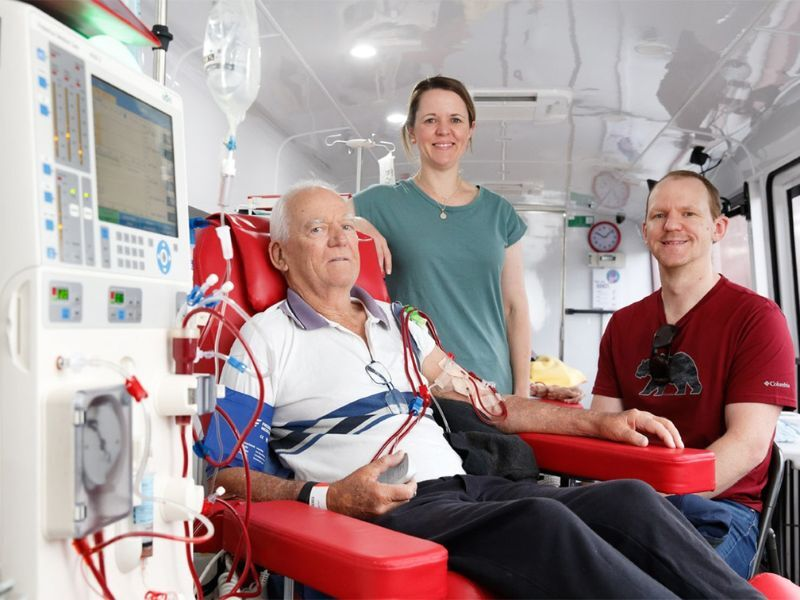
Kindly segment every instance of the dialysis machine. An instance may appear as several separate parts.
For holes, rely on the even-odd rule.
[[[191,377],[172,375],[167,334],[174,325],[176,312],[191,283],[182,103],[177,94],[95,50],[87,40],[28,4],[0,0],[0,207],[0,329],[0,585],[12,585],[11,598],[91,598],[96,584],[73,548],[73,539],[85,538],[93,543],[133,529],[183,535],[183,514],[147,500],[148,494],[195,505],[202,502],[202,490],[182,475],[182,434],[188,435],[174,417],[194,412]],[[132,538],[109,547],[102,556],[107,585],[117,598],[192,598],[192,586],[183,543],[165,539]],[[134,374],[147,392],[152,421],[149,465],[143,478],[145,494],[134,494],[133,477],[147,451],[144,407],[132,399],[123,384],[126,374]]]

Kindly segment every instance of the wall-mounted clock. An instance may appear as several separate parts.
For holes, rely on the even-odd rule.
[[[610,253],[615,251],[621,242],[621,232],[617,225],[608,221],[601,221],[596,223],[589,229],[588,236],[588,242],[591,248],[594,252],[605,253]]]
[[[592,184],[592,192],[599,205],[608,208],[623,208],[627,203],[630,192],[630,188],[628,183],[618,177],[615,173],[608,171],[603,171],[595,175]]]

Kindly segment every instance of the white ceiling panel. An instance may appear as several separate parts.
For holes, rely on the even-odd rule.
[[[544,125],[519,121],[479,121],[472,152],[464,158],[464,177],[476,181],[524,181],[554,197],[591,193],[596,174],[610,170],[632,184],[685,164],[686,152],[694,144],[704,145],[717,155],[736,153],[738,141],[749,132],[754,118],[790,94],[800,80],[800,1],[733,0],[256,0],[262,37],[262,85],[255,110],[306,152],[325,158],[340,182],[354,186],[355,160],[342,146],[327,148],[323,140],[337,127],[348,137],[374,136],[398,144],[398,175],[414,173],[417,167],[401,151],[398,126],[386,123],[388,113],[404,111],[410,88],[422,77],[440,73],[459,78],[473,89],[497,88],[523,90],[549,88],[566,89],[574,95],[568,117],[558,124]],[[202,44],[208,0],[171,0],[170,23],[186,60],[181,73],[193,68],[200,77],[200,61],[188,60]],[[356,43],[372,43],[377,55],[363,61],[348,54]],[[364,183],[375,181],[377,171],[365,162]]]

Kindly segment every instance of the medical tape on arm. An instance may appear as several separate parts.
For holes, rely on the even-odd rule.
[[[438,363],[441,371],[431,386],[431,390],[438,388],[444,391],[452,390],[470,399],[474,407],[487,418],[491,419],[504,416],[505,412],[502,407],[503,400],[492,386],[479,378],[474,376],[461,367],[447,356]]]
[[[449,356],[445,356],[439,363],[441,371],[431,386],[431,390],[438,388],[444,391],[452,390],[466,397],[470,397],[473,392],[470,383],[468,372],[454,362]]]

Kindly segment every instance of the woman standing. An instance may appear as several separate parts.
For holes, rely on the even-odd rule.
[[[459,160],[470,145],[475,126],[475,105],[462,82],[438,75],[418,82],[411,94],[402,140],[408,152],[416,145],[421,166],[413,178],[390,185],[376,185],[355,196],[354,201],[360,223],[359,229],[375,238],[387,277],[387,286],[393,299],[418,307],[432,317],[445,349],[454,353],[458,363],[495,384],[499,392],[528,396],[531,351],[528,307],[524,284],[522,246],[519,242],[527,227],[507,200],[462,178]]]

